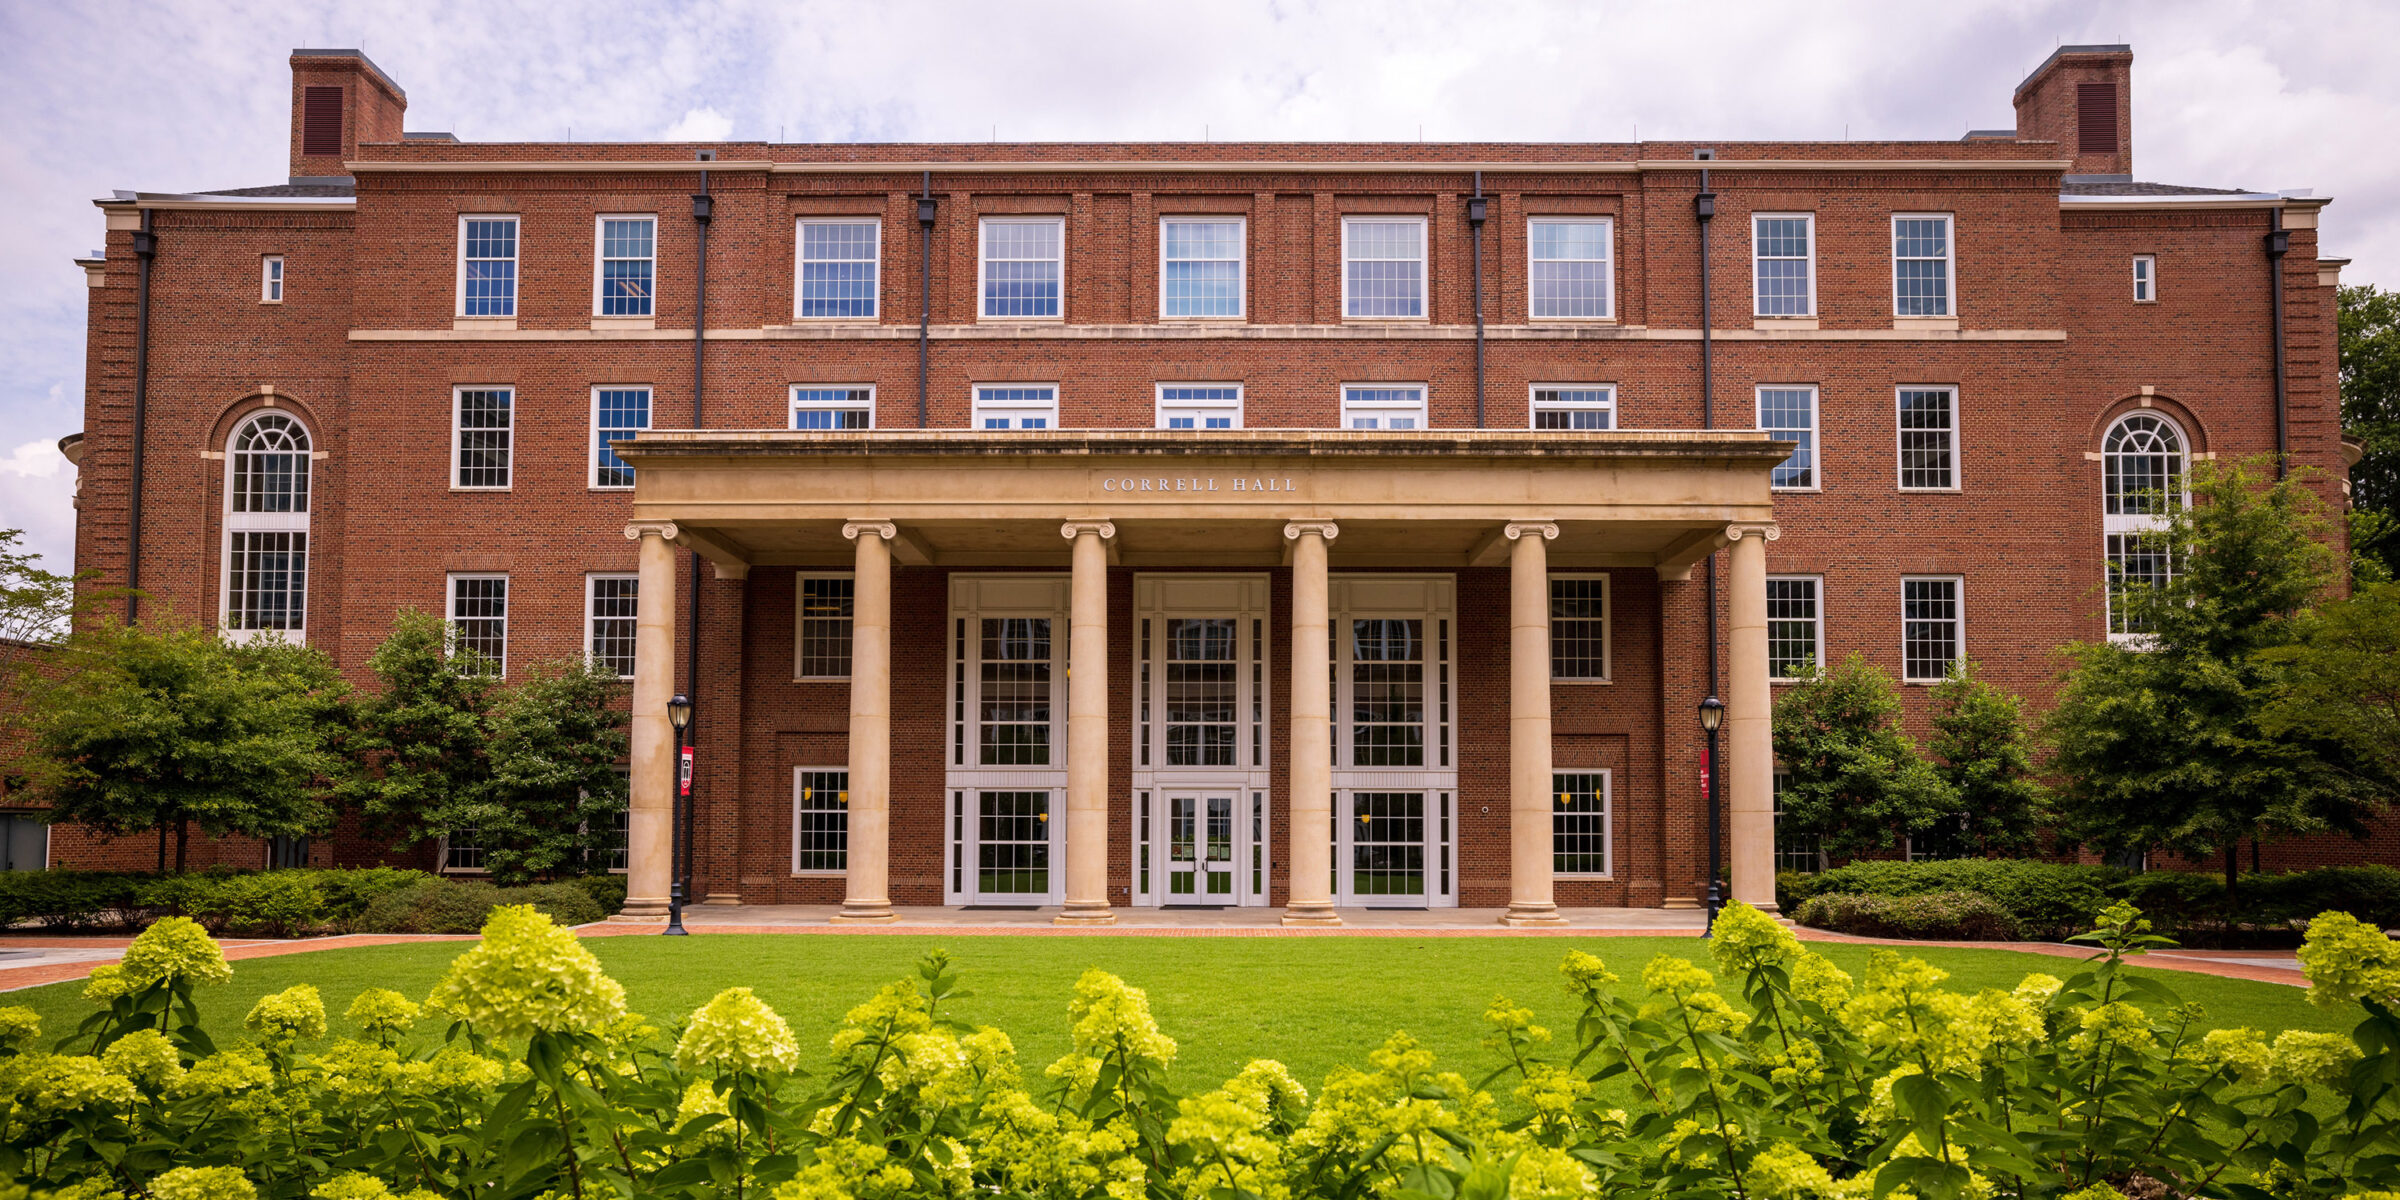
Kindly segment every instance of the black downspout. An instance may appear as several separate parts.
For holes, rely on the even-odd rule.
[[[936,204],[930,192],[930,169],[923,174],[922,192],[917,204],[917,218],[921,233],[921,314],[919,344],[919,385],[917,401],[917,424],[920,429],[928,426],[929,368],[929,338],[931,307],[931,267],[932,233],[937,213]]]
[[[2276,473],[2278,480],[2287,477],[2289,470],[2288,377],[2286,354],[2284,258],[2289,249],[2290,233],[2283,226],[2281,211],[2273,209],[2271,230],[2265,237],[2265,248],[2270,267],[2272,290],[2272,334],[2275,399]]]
[[[138,617],[146,436],[147,363],[152,266],[156,239],[152,227],[152,209],[141,209],[141,227],[131,238],[137,261],[136,318],[129,490],[126,619],[129,625]],[[164,844],[162,827],[161,871],[164,867]]]
[[[1480,170],[1474,173],[1474,195],[1469,202],[1467,212],[1473,246],[1473,300],[1476,329],[1475,350],[1475,385],[1477,428],[1486,428],[1486,361],[1484,291],[1482,284],[1481,251],[1484,224],[1488,215],[1488,202],[1483,195]]]
[[[1699,190],[1694,202],[1700,258],[1700,301],[1701,391],[1704,429],[1713,429],[1713,358],[1710,245],[1710,230],[1715,211],[1715,194],[1709,188],[1709,171],[1702,167]],[[1707,782],[1708,830],[1707,929],[1711,932],[1721,904],[1722,842],[1721,765],[1716,758],[1716,730],[1708,730]],[[1718,571],[1714,552],[1706,559],[1705,582],[1707,698],[1713,699],[1719,695]]]
[[[706,329],[706,270],[713,205],[707,170],[699,171],[699,192],[692,197],[692,212],[696,230],[694,335],[693,348],[692,429],[704,428],[705,335]],[[686,661],[687,695],[695,700],[693,718],[678,739],[680,753],[695,743],[700,694],[698,679],[700,618],[702,605],[703,561],[695,551],[692,558]],[[695,832],[692,828],[698,779],[695,769],[693,781],[680,799],[681,819],[676,822],[677,874],[671,894],[677,917],[690,892]],[[680,919],[673,923],[680,930]]]

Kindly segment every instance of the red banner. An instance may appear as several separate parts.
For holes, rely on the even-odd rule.
[[[690,797],[694,768],[694,748],[685,745],[680,752],[679,785],[679,796]]]

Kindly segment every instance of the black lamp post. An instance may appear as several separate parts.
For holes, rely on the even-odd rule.
[[[688,741],[686,735],[692,720],[693,704],[687,695],[677,693],[667,703],[667,717],[675,735],[676,754],[670,770],[676,787],[671,819],[670,882],[670,921],[663,934],[673,936],[688,936],[681,922],[686,882],[685,855],[690,787],[684,772]]]
[[[1706,735],[1706,760],[1707,772],[1706,803],[1708,807],[1708,872],[1706,902],[1707,929],[1702,937],[1711,936],[1721,903],[1722,815],[1719,794],[1718,732],[1723,719],[1725,706],[1719,698],[1711,694],[1698,705],[1699,721]]]

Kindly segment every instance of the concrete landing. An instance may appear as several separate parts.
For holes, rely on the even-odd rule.
[[[1328,929],[1292,929],[1280,925],[1281,909],[1268,907],[1190,908],[1118,908],[1114,925],[1065,927],[1052,924],[1062,909],[1056,906],[1020,908],[968,907],[895,907],[896,921],[863,927],[829,925],[837,905],[702,905],[685,910],[686,928],[743,932],[820,928],[850,932],[962,931],[1026,934],[1193,936],[1340,936],[1346,933],[1529,936],[1617,934],[1696,935],[1704,929],[1704,914],[1698,910],[1611,908],[1561,908],[1566,926],[1551,928],[1511,928],[1500,923],[1504,908],[1409,909],[1347,908],[1337,910],[1343,925]],[[657,929],[657,925],[626,925],[626,932]]]

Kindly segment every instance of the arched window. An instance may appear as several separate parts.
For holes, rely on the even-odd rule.
[[[2137,412],[2123,417],[2109,428],[2103,443],[2103,512],[2109,635],[2114,639],[2138,638],[2143,631],[2124,603],[2131,587],[2163,587],[2171,576],[2171,559],[2161,534],[2171,513],[2189,503],[2186,488],[2186,439],[2174,422],[2155,412]]]
[[[311,443],[304,425],[286,414],[268,411],[239,425],[229,444],[222,630],[230,637],[244,639],[267,634],[298,642],[304,638],[311,464]]]

